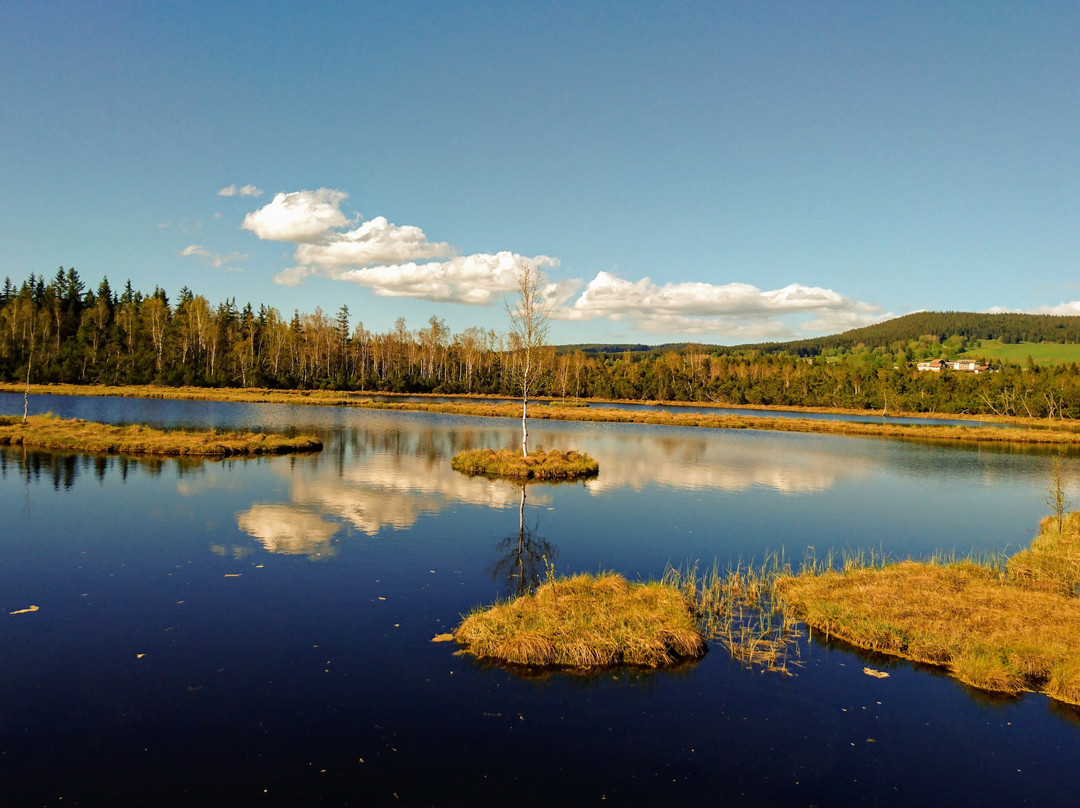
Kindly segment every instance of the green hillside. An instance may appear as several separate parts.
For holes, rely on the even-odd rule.
[[[981,340],[978,348],[966,352],[961,356],[973,358],[981,358],[1025,365],[1029,358],[1039,366],[1054,366],[1071,363],[1080,363],[1080,344],[1054,343],[1036,343],[1024,342],[1016,344],[1006,344],[998,340]]]
[[[1007,313],[995,314],[964,312],[918,312],[873,325],[844,332],[840,334],[789,342],[738,346],[729,350],[737,351],[755,349],[772,353],[790,353],[806,356],[815,356],[829,350],[849,350],[863,344],[870,348],[914,341],[944,341],[950,337],[959,336],[965,341],[978,340],[998,341],[1002,346],[1012,346],[1024,343],[1080,344],[1080,317]],[[1024,352],[1019,361],[1025,361],[1028,354]]]

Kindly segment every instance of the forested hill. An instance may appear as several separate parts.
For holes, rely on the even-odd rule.
[[[942,341],[957,335],[966,339],[998,339],[1005,343],[1035,342],[1080,343],[1080,316],[1042,315],[1011,313],[937,312],[918,312],[873,325],[833,335],[791,342],[735,346],[729,350],[738,351],[754,349],[770,353],[788,353],[806,356],[814,356],[831,349],[849,350],[861,344],[869,347],[888,346],[898,342],[920,341],[929,335]]]

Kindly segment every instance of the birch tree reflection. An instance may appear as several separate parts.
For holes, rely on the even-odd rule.
[[[540,584],[544,578],[547,563],[553,563],[558,551],[556,547],[536,533],[536,524],[531,528],[526,525],[524,516],[526,497],[526,484],[520,483],[521,493],[519,509],[519,523],[517,532],[502,539],[498,546],[502,553],[492,570],[492,579],[498,580],[506,579],[510,596],[517,596],[525,594]]]

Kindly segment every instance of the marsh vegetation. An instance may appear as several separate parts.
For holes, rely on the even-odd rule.
[[[598,462],[587,455],[572,451],[537,448],[527,455],[523,456],[515,451],[507,449],[499,450],[485,449],[465,450],[455,455],[450,462],[454,470],[471,475],[481,475],[496,478],[552,480],[581,479],[597,475],[599,470]]]
[[[517,665],[536,666],[555,666],[578,669],[625,665],[659,668],[704,655],[707,644],[681,591],[663,582],[630,583],[621,575],[610,572],[557,578],[552,575],[536,591],[471,613],[454,632],[455,638],[470,655]]]
[[[286,436],[251,432],[177,429],[163,430],[141,425],[112,425],[76,419],[65,419],[48,414],[31,416],[25,420],[14,416],[0,416],[0,445],[22,446],[61,451],[76,451],[92,453],[221,457],[227,456],[273,454],[317,451],[322,448],[321,440],[312,436]]]
[[[665,579],[684,593],[708,637],[719,639],[735,658],[772,670],[788,672],[803,627],[862,649],[942,667],[971,687],[1008,694],[1033,691],[1070,704],[1080,704],[1080,528],[1080,512],[1067,515],[1060,531],[1053,516],[1046,517],[1032,545],[1007,559],[993,555],[982,559],[938,556],[927,561],[893,561],[872,555],[853,555],[837,561],[808,559],[797,572],[775,555],[760,566],[699,574],[696,568],[669,571]]]

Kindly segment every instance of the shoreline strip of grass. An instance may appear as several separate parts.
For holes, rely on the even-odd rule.
[[[221,457],[319,451],[322,447],[321,440],[311,436],[291,437],[261,433],[223,432],[200,430],[164,430],[138,425],[119,426],[74,419],[63,419],[53,415],[35,415],[28,418],[25,425],[19,416],[0,416],[0,445],[29,447],[57,451],[73,451],[108,454]]]
[[[568,407],[537,403],[530,407],[529,417],[540,420],[628,423],[721,429],[745,429],[901,439],[955,443],[987,443],[1021,445],[1080,446],[1080,432],[1046,426],[1049,422],[1027,419],[1009,419],[1022,428],[986,426],[974,427],[931,424],[905,424],[723,414],[677,412],[677,404],[664,411],[635,411],[598,407]],[[344,406],[393,411],[408,411],[482,417],[520,418],[520,403],[487,403],[482,399],[463,403],[427,402],[383,402],[364,398],[365,393],[328,391],[285,391],[248,388],[179,388],[126,386],[31,385],[30,394],[109,396],[254,403],[302,404],[326,406]],[[23,385],[0,383],[0,392],[23,392]],[[826,412],[815,408],[806,412]]]

